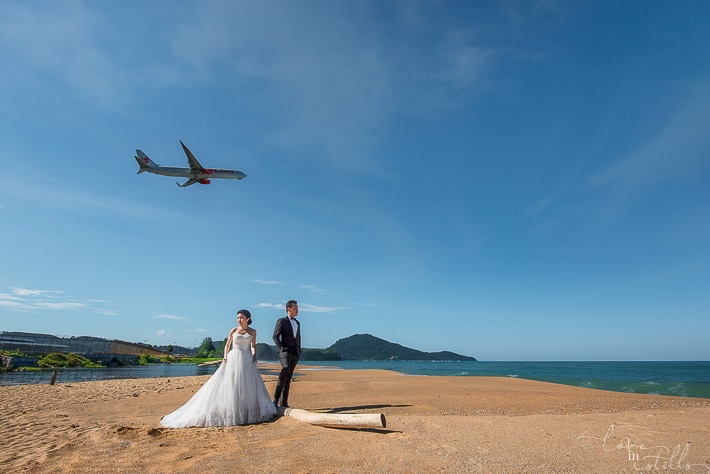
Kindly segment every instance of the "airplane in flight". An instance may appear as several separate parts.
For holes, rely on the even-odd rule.
[[[240,180],[246,177],[245,173],[236,170],[212,168],[204,168],[198,161],[189,149],[188,149],[180,139],[180,143],[187,157],[189,168],[161,166],[152,161],[142,150],[136,149],[137,156],[134,156],[140,168],[137,174],[145,172],[166,176],[181,177],[190,178],[183,184],[175,183],[180,187],[185,187],[195,183],[206,184],[210,184],[210,180],[213,178],[236,179]]]

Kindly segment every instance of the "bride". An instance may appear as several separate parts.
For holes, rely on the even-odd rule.
[[[243,309],[237,312],[238,327],[232,329],[225,345],[223,361],[220,366],[201,388],[181,407],[161,419],[161,425],[172,428],[240,425],[268,421],[276,414],[276,410],[256,365],[256,331],[248,326],[252,323],[250,311]]]

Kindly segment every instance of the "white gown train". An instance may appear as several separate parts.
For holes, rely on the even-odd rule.
[[[226,359],[201,388],[180,408],[162,418],[161,425],[174,428],[240,425],[268,421],[276,414],[276,410],[251,355],[251,335],[234,333],[233,345]]]

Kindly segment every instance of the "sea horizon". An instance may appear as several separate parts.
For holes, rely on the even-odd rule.
[[[705,361],[453,361],[334,361],[324,365],[338,366],[344,369],[354,369],[375,368],[394,371],[410,375],[483,376],[494,376],[518,378],[620,392],[704,398],[710,398],[710,362]]]

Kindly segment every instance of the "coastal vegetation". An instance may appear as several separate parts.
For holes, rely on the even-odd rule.
[[[138,365],[143,365],[165,363],[177,363],[182,361],[182,358],[178,358],[170,355],[163,356],[159,356],[159,357],[146,354],[141,354],[138,358]]]
[[[0,350],[0,356],[17,357],[28,357],[28,355],[18,350]]]
[[[24,359],[20,364],[14,367],[22,370],[39,370],[49,368],[104,368],[105,365],[93,361],[83,356],[72,353],[59,353],[55,352],[41,355],[32,355],[19,351],[14,350],[10,351],[4,351],[0,350],[0,356],[19,359]],[[168,355],[158,357],[146,354],[141,354],[137,359],[137,365],[144,365],[172,363],[177,363],[198,364],[216,359],[213,357],[179,357]],[[118,358],[114,358],[109,365],[114,366],[119,366],[130,365]],[[0,366],[0,370],[7,370],[6,366]]]
[[[194,353],[192,357],[201,358],[221,358],[223,355],[223,349],[226,342],[226,337],[221,345],[221,349],[219,349],[215,346],[211,337],[207,337],[203,339],[201,344]]]
[[[51,353],[39,357],[36,365],[40,368],[78,367],[95,368],[103,367],[99,364],[95,363],[84,357],[76,354]]]

